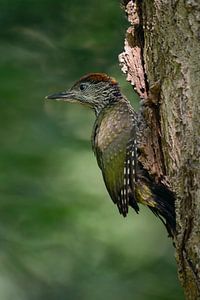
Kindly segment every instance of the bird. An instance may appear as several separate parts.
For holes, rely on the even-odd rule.
[[[80,78],[70,89],[55,93],[45,97],[45,99],[81,104],[93,110],[96,117],[93,127],[91,139],[92,148],[97,160],[98,165],[101,170],[104,182],[111,199],[117,206],[120,214],[126,217],[131,206],[138,214],[140,204],[146,205],[157,217],[159,217],[166,227],[170,237],[174,236],[176,228],[175,211],[175,198],[174,194],[167,186],[162,183],[156,183],[154,179],[151,175],[142,165],[138,158],[139,153],[138,144],[139,137],[141,133],[139,125],[139,115],[133,108],[128,100],[122,93],[118,82],[113,78],[103,73],[90,73]]]

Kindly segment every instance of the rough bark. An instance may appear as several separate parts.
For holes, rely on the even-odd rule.
[[[127,75],[127,80],[131,82],[143,100],[142,112],[146,126],[144,126],[144,134],[140,146],[142,150],[140,159],[149,171],[155,176],[156,180],[167,182],[176,193],[176,210],[177,232],[174,241],[179,278],[185,292],[186,299],[200,299],[200,22],[200,0],[179,0],[175,1],[159,0],[138,0],[136,1],[124,1],[125,9],[131,24],[127,31],[124,51],[119,57],[122,69]]]

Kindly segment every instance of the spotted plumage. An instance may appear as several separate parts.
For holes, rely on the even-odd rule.
[[[69,102],[77,102],[89,107],[95,111],[96,117],[92,134],[92,147],[103,176],[106,187],[111,198],[117,206],[120,213],[126,217],[130,205],[138,214],[139,210],[138,202],[147,206],[163,221],[172,236],[175,229],[175,221],[174,198],[173,194],[163,184],[157,185],[149,174],[138,161],[137,146],[137,142],[139,135],[143,133],[139,131],[138,116],[128,101],[122,94],[116,80],[105,74],[99,73],[92,73],[84,76],[72,86],[70,90],[48,96],[47,98]]]

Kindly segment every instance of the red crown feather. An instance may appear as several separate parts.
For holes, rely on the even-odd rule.
[[[79,82],[87,81],[96,82],[96,83],[99,82],[103,81],[106,82],[110,82],[112,84],[117,84],[117,81],[113,78],[109,77],[107,74],[103,73],[90,73],[80,78]]]

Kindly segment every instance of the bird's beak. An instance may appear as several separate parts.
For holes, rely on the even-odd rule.
[[[46,100],[50,100],[63,101],[74,102],[75,98],[74,100],[74,96],[75,96],[73,92],[69,91],[63,91],[65,92],[60,92],[46,96],[45,98]]]

